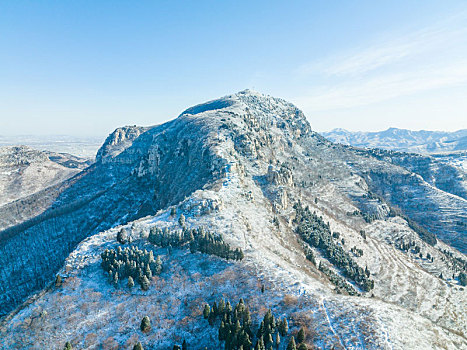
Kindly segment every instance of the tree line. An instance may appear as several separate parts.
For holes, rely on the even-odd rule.
[[[369,274],[354,261],[350,255],[341,246],[334,242],[329,224],[324,222],[323,218],[310,211],[309,207],[303,207],[299,201],[294,206],[296,214],[294,221],[297,226],[296,231],[305,242],[316,248],[320,249],[324,256],[343,273],[344,276],[352,280],[361,288],[367,292],[374,288],[374,281],[369,278]]]

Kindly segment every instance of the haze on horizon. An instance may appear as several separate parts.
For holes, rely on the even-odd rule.
[[[190,106],[248,88],[291,101],[304,111],[315,130],[322,131],[337,128],[366,131],[384,130],[390,127],[450,131],[467,128],[467,3],[460,1],[360,1],[354,2],[298,1],[291,4],[277,1],[231,2],[199,1],[195,3],[157,2],[63,2],[18,0],[0,3],[0,135],[49,135],[104,136],[120,125],[154,125],[174,118]]]

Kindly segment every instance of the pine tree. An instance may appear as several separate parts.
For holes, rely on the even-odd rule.
[[[116,273],[113,275],[113,282],[116,286],[118,283],[119,279],[118,272],[114,272]]]
[[[273,340],[272,335],[273,334],[269,333],[268,332],[266,340],[266,344],[273,344]]]
[[[140,328],[142,332],[146,332],[150,330],[151,326],[150,324],[150,320],[148,316],[144,316],[141,322]]]
[[[61,287],[62,283],[62,279],[60,275],[58,273],[55,280],[55,286],[57,287]]]
[[[286,318],[283,318],[279,326],[279,330],[280,334],[284,337],[288,332],[288,323]]]
[[[172,207],[170,213],[170,214],[172,217],[176,215],[176,211],[175,207]]]
[[[125,229],[123,228],[118,232],[117,236],[117,240],[120,244],[124,244],[127,243],[128,237],[128,236]]]
[[[146,276],[144,275],[141,279],[140,286],[141,284],[141,288],[143,291],[147,291],[149,289],[150,283],[150,282]]]
[[[281,341],[281,339],[279,333],[280,332],[276,333],[275,341],[276,345],[277,350],[278,349],[280,345]]]
[[[182,350],[187,350],[187,344],[185,339],[184,338],[182,345]]]
[[[203,315],[205,319],[208,319],[211,311],[209,306],[210,305],[206,304],[203,311]]]
[[[128,278],[127,286],[131,289],[133,286],[134,288],[134,281],[132,277],[130,275]]]
[[[297,342],[299,343],[303,343],[305,339],[305,332],[303,328],[304,327],[301,327],[298,333],[297,338]]]
[[[148,278],[148,279],[152,278],[152,272],[149,265],[150,264],[146,265],[145,272],[145,276],[149,277]]]
[[[288,344],[287,349],[288,350],[298,350],[296,349],[296,345],[295,341],[294,336],[292,336]]]
[[[68,340],[65,344],[64,350],[72,350],[72,346],[70,342]]]
[[[174,345],[173,350],[181,350],[180,346],[176,345]]]
[[[133,350],[144,350],[140,342],[138,342],[134,345]]]
[[[467,276],[465,272],[461,272],[458,277],[459,281],[460,284],[465,287],[466,285],[467,287]]]
[[[297,350],[308,350],[308,348],[305,343],[301,343],[297,348]]]
[[[179,222],[180,226],[184,227],[185,225],[185,217],[182,213],[179,218]]]

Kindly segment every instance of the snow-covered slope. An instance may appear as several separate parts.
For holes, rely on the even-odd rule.
[[[8,301],[18,305],[25,295],[18,292],[20,286],[28,292],[48,286],[3,319],[0,334],[5,348],[61,349],[68,340],[78,349],[130,348],[139,340],[146,349],[168,349],[185,338],[190,349],[221,349],[215,328],[208,326],[202,315],[204,304],[224,297],[234,302],[243,297],[252,311],[253,324],[258,324],[267,309],[271,307],[275,315],[288,318],[292,334],[302,325],[308,329],[307,343],[321,349],[444,349],[467,348],[467,297],[457,278],[465,268],[466,255],[441,241],[439,237],[465,251],[465,231],[467,203],[462,194],[466,187],[465,177],[451,177],[458,194],[444,190],[440,172],[417,173],[418,169],[428,169],[426,165],[409,168],[410,160],[334,144],[312,131],[302,112],[288,102],[248,90],[187,109],[176,119],[163,125],[145,129],[120,128],[107,139],[94,166],[53,193],[43,194],[47,198],[54,197],[55,212],[46,208],[42,216],[2,232],[0,286],[3,310],[8,311]],[[131,234],[132,243],[161,256],[164,266],[162,274],[152,278],[150,290],[128,289],[123,280],[116,288],[109,283],[100,266],[100,255],[105,249],[119,247],[115,237],[122,226]],[[309,246],[317,261],[315,265],[305,257],[304,240],[296,233],[296,203],[307,206],[327,223],[330,230],[340,234],[333,240],[362,268],[367,267],[375,287],[367,293],[350,280],[325,255],[322,248]],[[203,227],[222,236],[234,248],[241,248],[246,256],[242,261],[230,261],[200,253],[190,253],[186,247],[169,249],[153,246],[147,239],[152,227],[181,230],[179,220],[182,213],[189,228]],[[359,296],[346,295],[319,267],[326,266],[358,291]],[[152,331],[141,333],[139,325],[144,315],[151,317]],[[434,230],[439,239],[428,240],[423,227]],[[53,282],[57,270],[64,279],[63,285],[56,287]],[[27,282],[42,273],[42,285]],[[30,201],[46,203],[47,199],[36,197]],[[35,253],[25,255],[24,244]]]
[[[59,183],[83,170],[91,162],[71,155],[37,151],[26,146],[0,147],[0,206],[26,196],[28,196],[42,189]]]

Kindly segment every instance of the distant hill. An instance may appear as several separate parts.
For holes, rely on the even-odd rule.
[[[81,158],[65,153],[57,153],[46,151],[39,151],[27,146],[7,146],[5,147],[0,147],[0,206],[19,199],[23,197],[28,196],[48,187],[58,184],[80,172],[93,163],[88,159]]]
[[[79,137],[67,135],[48,135],[44,136],[32,135],[24,135],[10,136],[0,135],[0,147],[5,146],[27,146],[40,151],[46,151],[71,154],[83,158],[87,158],[94,160],[97,151],[102,144],[102,137]]]
[[[426,154],[467,151],[467,128],[453,132],[435,131],[428,131],[424,130],[416,131],[394,128],[390,128],[384,131],[374,132],[354,132],[339,128],[328,132],[322,132],[321,134],[328,139],[334,142],[357,147],[372,148],[379,148],[392,150]]]

